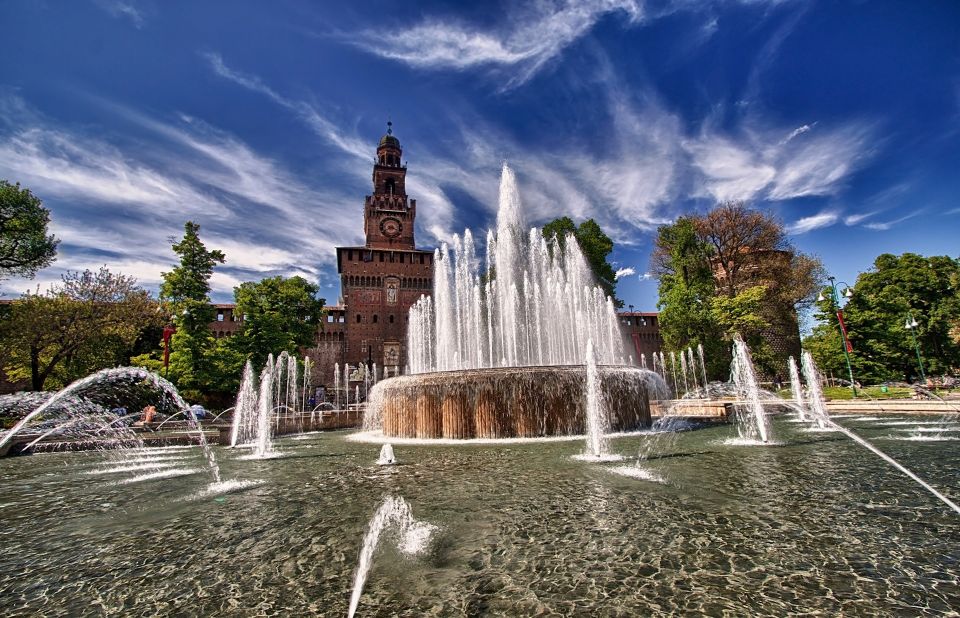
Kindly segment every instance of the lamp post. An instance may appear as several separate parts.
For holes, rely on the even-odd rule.
[[[848,338],[842,310],[840,306],[840,296],[837,289],[837,282],[834,276],[829,276],[831,295],[831,299],[836,309],[836,314],[842,340],[842,346],[848,371],[853,397],[857,396],[856,386],[854,381],[850,359],[849,355],[853,350]],[[846,287],[843,296],[848,299],[852,297],[852,286],[845,282],[840,281],[842,282],[838,282]],[[823,302],[825,298],[822,292],[818,296],[817,300]]]
[[[922,383],[926,383],[923,364],[916,335],[916,330],[918,327],[918,322],[912,317],[912,312],[907,311],[904,327],[911,332],[912,337],[914,344]]]

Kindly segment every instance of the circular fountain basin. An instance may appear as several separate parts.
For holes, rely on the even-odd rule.
[[[365,429],[381,429],[385,436],[428,439],[516,438],[583,434],[585,427],[585,391],[586,373],[583,366],[539,366],[449,371],[400,376],[379,382],[371,393],[370,408],[364,423]],[[599,370],[601,391],[611,432],[628,431],[650,426],[649,387],[651,372],[629,366],[601,366]]]

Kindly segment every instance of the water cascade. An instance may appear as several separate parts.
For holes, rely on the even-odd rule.
[[[235,447],[239,444],[245,444],[253,441],[256,430],[257,390],[252,362],[248,360],[245,365],[244,371],[233,414],[231,438],[231,446]]]
[[[501,180],[496,232],[489,231],[485,263],[477,257],[471,231],[454,237],[452,246],[445,243],[435,252],[434,296],[421,298],[410,310],[408,345],[409,372],[415,373],[483,368],[581,364],[587,340],[593,339],[598,363],[615,365],[623,356],[623,342],[613,302],[594,281],[591,269],[572,235],[548,243],[537,227],[525,232],[515,176],[511,169],[504,165]],[[495,277],[483,279],[481,273],[495,273]],[[573,328],[557,328],[564,324],[577,326]]]
[[[704,389],[704,394],[705,398],[710,399],[709,385],[705,365],[704,352],[702,344],[698,344],[697,353],[699,358],[699,362],[702,374]]]
[[[588,340],[586,358],[586,450],[585,455],[594,459],[602,459],[608,455],[609,445],[606,435],[610,429],[603,394],[600,389],[598,373],[592,340]]]
[[[799,374],[796,362],[793,356],[790,356],[788,360],[788,369],[790,377],[791,391],[792,398],[796,405],[798,413],[799,420],[806,421],[806,413],[804,407],[803,392]]]
[[[393,448],[391,444],[387,443],[382,446],[377,463],[377,464],[382,466],[389,465],[393,465],[397,463],[395,457]]]
[[[771,431],[769,421],[766,417],[759,396],[759,390],[749,348],[738,333],[734,337],[733,356],[731,367],[731,371],[739,398],[745,402],[746,414],[739,410],[736,416],[736,425],[740,439],[766,443],[770,441]]]
[[[958,514],[960,514],[960,506],[891,457],[863,438],[829,418],[823,398],[820,378],[809,352],[804,351],[802,355],[802,363],[804,371],[804,376],[807,382],[808,395],[807,399],[810,404],[811,410],[823,410],[823,418],[828,426],[842,433],[872,452],[905,475],[913,480]],[[811,413],[817,415],[816,411]]]
[[[382,536],[391,529],[395,531],[397,549],[405,555],[414,556],[424,552],[432,535],[437,528],[431,524],[418,521],[413,518],[410,506],[403,498],[388,496],[376,511],[369,523],[362,545],[352,591],[348,614],[348,618],[352,618],[356,612],[365,583],[373,563],[373,558]]]

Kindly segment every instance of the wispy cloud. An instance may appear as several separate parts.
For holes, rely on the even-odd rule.
[[[615,274],[615,279],[620,280],[618,279],[636,274],[636,270],[632,267],[625,267],[617,270]]]
[[[843,223],[848,226],[854,226],[874,216],[881,211],[872,211],[870,212],[860,213],[846,216],[843,220]]]
[[[796,235],[806,233],[818,229],[834,225],[839,219],[839,213],[826,211],[815,215],[801,218],[786,227],[787,233]]]
[[[875,147],[874,132],[868,124],[855,121],[830,128],[821,127],[814,134],[808,130],[794,129],[786,139],[778,139],[783,131],[762,126],[759,122],[747,120],[735,134],[725,133],[706,126],[698,138],[687,140],[685,145],[700,176],[697,182],[701,193],[719,200],[746,200],[757,199],[786,200],[800,197],[833,195],[841,189],[844,180],[870,157]]]
[[[886,231],[901,223],[913,218],[923,213],[923,208],[902,217],[892,220],[881,222],[874,222],[863,224],[864,228],[876,231]]]
[[[223,298],[237,282],[281,274],[301,274],[315,280],[333,277],[334,246],[359,240],[360,225],[341,205],[353,197],[304,183],[296,174],[257,152],[235,137],[198,120],[183,116],[174,122],[147,117],[130,110],[115,109],[157,136],[146,150],[140,142],[109,141],[89,130],[63,126],[32,111],[21,99],[7,97],[0,101],[7,122],[0,125],[0,176],[22,182],[45,200],[53,215],[52,231],[63,240],[57,262],[34,282],[12,281],[7,284],[23,290],[58,278],[61,272],[103,264],[138,277],[143,283],[153,286],[175,260],[166,237],[181,234],[184,220],[200,222],[207,246],[225,249],[227,263],[212,282],[215,291]],[[322,217],[325,224],[310,234],[303,233],[303,220]],[[100,216],[89,217],[90,208],[98,209]]]
[[[656,280],[656,276],[652,273],[650,272],[646,272],[638,276],[638,279],[642,281]]]
[[[95,0],[96,5],[114,17],[129,19],[134,26],[138,29],[142,28],[145,22],[144,12],[136,6],[134,2],[126,0]]]
[[[477,67],[511,67],[512,73],[506,84],[508,88],[526,82],[551,59],[557,56],[568,46],[589,32],[598,21],[608,14],[616,13],[632,24],[641,21],[644,15],[641,3],[634,0],[569,0],[558,5],[535,3],[504,17],[503,26],[486,30],[466,24],[432,18],[408,28],[379,28],[351,35],[351,41],[369,53],[399,61],[418,68],[435,69],[442,68],[459,70]]]

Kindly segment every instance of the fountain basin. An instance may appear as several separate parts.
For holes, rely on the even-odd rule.
[[[395,377],[379,382],[373,389],[364,423],[364,429],[382,431],[385,436],[404,438],[449,439],[537,437],[583,434],[585,429],[584,401],[586,376],[583,366],[514,367],[436,372]],[[606,398],[611,431],[619,432],[649,427],[651,423],[648,386],[653,375],[650,371],[628,366],[601,366],[599,382]]]

